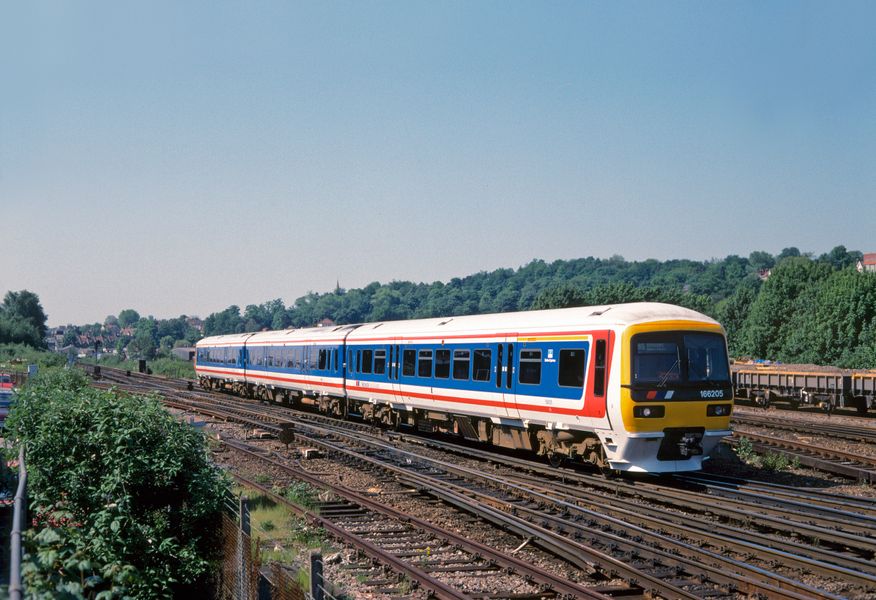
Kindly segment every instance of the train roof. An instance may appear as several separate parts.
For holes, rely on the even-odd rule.
[[[719,325],[714,319],[695,311],[679,306],[661,303],[629,303],[609,305],[451,317],[369,323],[356,328],[347,338],[349,342],[364,341],[368,339],[398,336],[432,336],[441,337],[451,334],[456,335],[479,332],[505,332],[509,333],[590,329],[621,327],[652,321],[675,320],[694,321],[706,324]]]
[[[223,345],[277,345],[301,343],[339,343],[345,339],[352,342],[403,336],[428,336],[439,337],[479,332],[505,332],[509,333],[590,329],[623,327],[644,322],[674,320],[699,322],[704,324],[719,325],[715,320],[701,313],[679,306],[661,303],[630,303],[584,307],[409,320],[376,322],[364,324],[292,329],[254,333],[213,336],[200,340],[196,346]]]

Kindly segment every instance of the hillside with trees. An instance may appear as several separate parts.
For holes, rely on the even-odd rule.
[[[129,308],[99,324],[75,328],[63,341],[84,338],[85,342],[117,330],[112,347],[134,357],[151,358],[168,355],[172,347],[191,345],[202,336],[310,326],[322,323],[348,323],[489,313],[640,301],[657,301],[683,305],[715,317],[727,328],[731,354],[792,362],[808,362],[854,368],[876,368],[876,273],[859,273],[855,267],[863,253],[838,246],[817,258],[792,246],[775,255],[758,250],[745,257],[733,255],[708,261],[678,260],[627,261],[621,256],[552,261],[535,260],[517,269],[499,269],[435,283],[392,282],[384,284],[374,282],[362,288],[305,294],[287,307],[280,298],[243,308],[234,305],[200,320],[184,316],[173,319],[144,318]]]

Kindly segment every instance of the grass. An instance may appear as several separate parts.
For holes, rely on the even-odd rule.
[[[736,453],[740,460],[753,467],[760,468],[770,471],[782,471],[799,468],[800,464],[798,457],[790,457],[786,454],[773,452],[769,451],[761,455],[756,452],[752,443],[747,437],[741,437],[736,448]]]

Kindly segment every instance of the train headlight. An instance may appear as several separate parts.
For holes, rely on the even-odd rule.
[[[729,416],[731,409],[731,404],[716,404],[714,405],[707,405],[707,416],[713,416],[717,417],[724,416]]]
[[[661,405],[654,405],[650,406],[634,406],[634,418],[662,418],[665,414],[665,407]]]

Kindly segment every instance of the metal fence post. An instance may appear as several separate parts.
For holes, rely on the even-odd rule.
[[[239,513],[240,519],[238,552],[240,558],[239,562],[238,583],[238,598],[242,600],[249,600],[249,582],[250,558],[250,534],[251,532],[248,499],[246,496],[240,496],[239,501]]]
[[[10,600],[20,600],[23,596],[23,590],[21,580],[22,538],[27,509],[26,500],[27,474],[24,459],[24,447],[22,443],[19,453],[19,480],[14,502],[13,521],[11,537],[10,564],[10,575],[9,594]]]
[[[324,600],[323,564],[321,550],[312,550],[310,555],[311,585],[311,597],[315,600]]]

